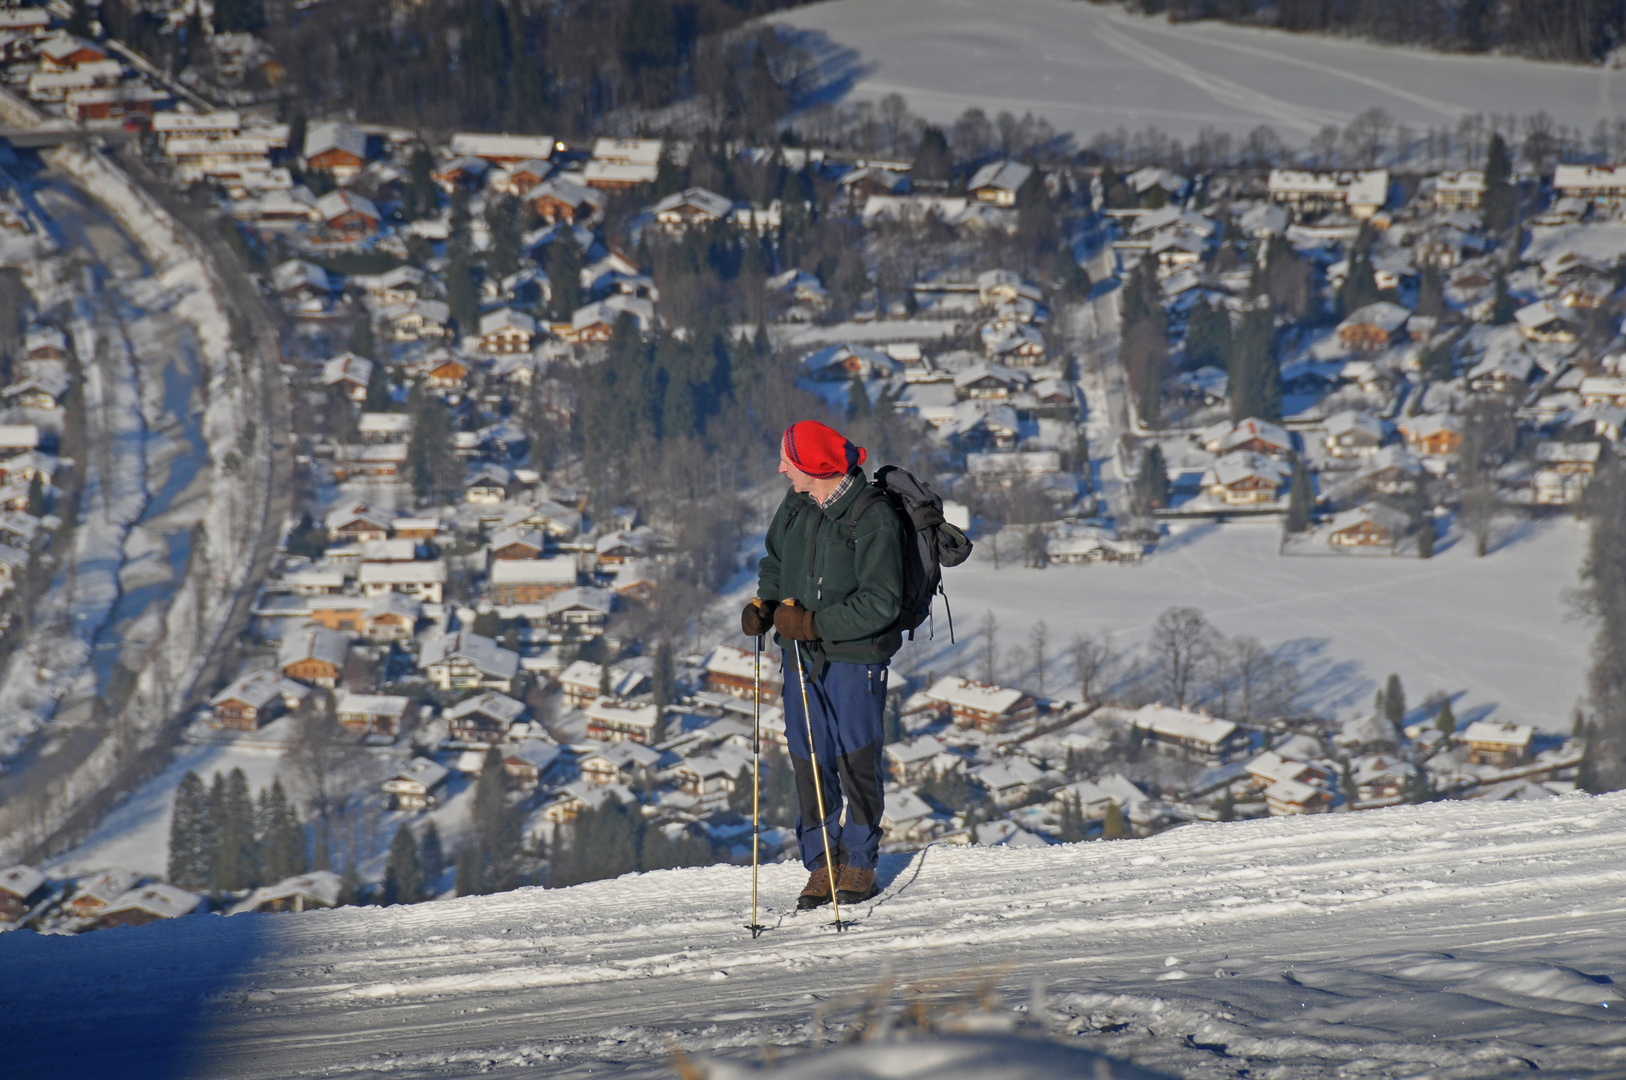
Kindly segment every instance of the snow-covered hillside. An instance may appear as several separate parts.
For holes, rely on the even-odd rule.
[[[0,1030],[7,1077],[288,1076],[671,1075],[672,1052],[750,1060],[770,1045],[781,1058],[833,1040],[862,1012],[860,995],[891,976],[899,1004],[922,982],[931,1002],[966,994],[991,975],[1008,1010],[1042,1002],[1040,1021],[1061,1038],[1185,1077],[1500,1077],[1537,1068],[1571,1074],[1626,1065],[1626,996],[1613,980],[1625,978],[1626,794],[1498,804],[1433,804],[1366,813],[1189,827],[1146,840],[1029,849],[939,848],[886,860],[881,898],[850,911],[851,929],[836,934],[825,913],[787,914],[802,874],[792,865],[763,871],[766,935],[747,934],[749,870],[733,867],[660,872],[555,891],[536,890],[393,909],[353,909],[297,915],[201,916],[65,939],[16,932],[0,936]]]
[[[986,610],[996,614],[1000,648],[1026,647],[1030,626],[1040,618],[1049,625],[1052,662],[1045,685],[1056,693],[1074,681],[1064,648],[1076,632],[1110,633],[1119,649],[1139,649],[1160,612],[1177,605],[1199,608],[1222,633],[1250,635],[1298,663],[1305,684],[1301,707],[1331,716],[1369,710],[1374,692],[1392,671],[1401,675],[1415,702],[1434,692],[1452,693],[1457,716],[1535,724],[1549,731],[1568,733],[1584,683],[1592,626],[1576,618],[1565,593],[1576,588],[1587,531],[1572,519],[1519,523],[1486,558],[1475,558],[1470,543],[1454,542],[1430,560],[1281,557],[1279,522],[1182,523],[1139,565],[1055,565],[1043,570],[995,569],[984,557],[946,573],[962,660],[950,658],[940,603],[934,639],[907,646],[896,662],[909,671],[977,670],[978,623]]]
[[[1299,35],[1206,22],[1172,25],[1163,19],[1127,15],[1120,6],[1063,0],[834,0],[775,15],[777,21],[826,36],[825,61],[851,74],[851,97],[876,100],[893,91],[902,92],[914,112],[936,122],[950,121],[971,106],[988,113],[1032,111],[1086,144],[1096,133],[1152,127],[1184,140],[1209,126],[1239,134],[1265,123],[1290,142],[1303,143],[1325,125],[1341,125],[1375,105],[1414,129],[1447,126],[1472,113],[1528,116],[1544,110],[1555,121],[1589,134],[1599,120],[1611,122],[1626,110],[1626,75],[1607,69],[1481,56],[1455,56],[1313,35]]]

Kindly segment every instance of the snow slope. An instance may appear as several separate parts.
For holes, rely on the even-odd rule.
[[[876,100],[893,91],[903,94],[914,112],[936,122],[950,121],[973,105],[989,114],[1032,111],[1086,144],[1097,133],[1153,127],[1186,140],[1208,125],[1239,134],[1265,123],[1291,143],[1303,143],[1326,124],[1342,125],[1374,105],[1417,130],[1454,124],[1464,114],[1549,114],[1555,121],[1590,134],[1596,122],[1626,115],[1626,74],[1609,70],[1485,56],[1454,56],[1348,40],[1199,22],[1182,24],[1127,14],[1117,5],[1061,0],[834,0],[774,15],[776,21],[827,37],[823,56],[830,71],[850,67],[850,97]]]
[[[786,910],[802,880],[795,865],[763,869],[763,938],[747,935],[749,869],[725,866],[647,874],[556,891],[533,890],[403,908],[224,918],[209,916],[63,939],[14,932],[0,937],[0,1032],[8,1076],[234,1077],[547,1075],[670,1075],[671,1052],[751,1059],[767,1044],[784,1056],[835,1039],[861,1008],[857,996],[891,975],[900,1005],[916,987],[934,1012],[991,977],[1007,1008],[1043,1001],[1043,1022],[1064,1039],[1184,1077],[1497,1077],[1539,1069],[1566,1074],[1626,1066],[1626,993],[1625,865],[1626,794],[1511,803],[1444,803],[1344,815],[1191,826],[1150,839],[1041,848],[937,848],[885,860],[882,897],[848,912],[852,928],[837,935],[826,912],[792,917]]]
[[[1434,692],[1467,693],[1453,703],[1457,717],[1479,719],[1493,711],[1498,718],[1569,732],[1577,699],[1583,694],[1591,627],[1573,617],[1564,592],[1576,587],[1587,533],[1570,518],[1523,524],[1484,559],[1474,558],[1470,544],[1455,543],[1432,559],[1398,558],[1281,557],[1279,522],[1183,525],[1140,565],[1057,565],[1040,571],[1007,566],[999,570],[979,557],[945,575],[961,651],[950,653],[939,603],[936,639],[907,646],[897,661],[907,670],[976,673],[981,645],[977,627],[986,610],[996,615],[1000,648],[1026,647],[1031,624],[1042,617],[1049,627],[1051,663],[1045,689],[1058,694],[1074,681],[1063,649],[1076,632],[1110,633],[1121,651],[1140,647],[1157,615],[1171,606],[1196,606],[1226,635],[1248,634],[1299,663],[1306,682],[1305,707],[1332,714],[1369,707],[1374,692],[1392,671],[1400,674],[1413,703]]]

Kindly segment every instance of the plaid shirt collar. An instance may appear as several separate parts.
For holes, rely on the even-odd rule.
[[[856,473],[848,473],[827,499],[821,501],[815,498],[815,502],[823,509],[832,506],[850,491],[855,482]]]

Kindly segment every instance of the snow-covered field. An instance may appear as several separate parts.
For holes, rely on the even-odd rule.
[[[774,15],[776,21],[827,36],[826,61],[841,67],[857,53],[848,97],[876,100],[893,91],[903,94],[914,112],[936,122],[950,121],[969,107],[1041,116],[1086,144],[1096,133],[1152,127],[1186,140],[1208,125],[1238,134],[1265,123],[1290,142],[1302,143],[1325,125],[1341,125],[1375,105],[1416,130],[1451,125],[1471,113],[1529,116],[1543,110],[1557,122],[1590,134],[1596,122],[1626,115],[1626,72],[1495,57],[1454,56],[1347,40],[1199,22],[1171,25],[1164,19],[1127,15],[1119,5],[1058,0],[834,0]]]
[[[881,898],[847,911],[852,927],[837,935],[825,912],[788,914],[802,875],[795,865],[764,868],[761,939],[748,936],[749,870],[726,866],[646,874],[556,891],[534,890],[396,909],[222,918],[213,916],[63,939],[16,932],[0,936],[0,1029],[8,1077],[167,1077],[672,1075],[673,1052],[751,1060],[768,1048],[783,1059],[836,1039],[861,1010],[860,995],[891,977],[898,1007],[919,988],[932,1015],[990,978],[1007,1011],[1043,1002],[1040,1021],[1058,1037],[1184,1077],[1503,1077],[1537,1070],[1566,1076],[1626,1066],[1625,977],[1626,794],[1496,804],[1443,803],[1343,815],[1190,826],[1151,839],[1034,849],[938,848],[885,860]]]
[[[1139,648],[1156,616],[1171,606],[1195,606],[1226,635],[1250,635],[1298,662],[1306,679],[1304,706],[1333,714],[1370,706],[1373,694],[1391,672],[1400,674],[1413,703],[1436,691],[1465,695],[1454,700],[1458,718],[1489,716],[1569,732],[1587,668],[1591,625],[1575,620],[1564,593],[1576,587],[1587,532],[1571,518],[1510,526],[1501,546],[1482,559],[1475,558],[1468,543],[1455,543],[1434,558],[1299,558],[1279,556],[1280,522],[1182,525],[1141,565],[1085,564],[1029,570],[977,559],[945,574],[960,652],[949,655],[941,602],[937,608],[936,639],[907,647],[896,663],[925,671],[979,673],[979,622],[987,610],[995,613],[1000,648],[1027,647],[1031,624],[1043,618],[1049,629],[1048,693],[1063,693],[1073,680],[1063,648],[1079,632],[1110,633],[1121,651]]]

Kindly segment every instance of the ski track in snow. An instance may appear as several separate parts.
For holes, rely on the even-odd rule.
[[[1189,826],[1151,839],[1033,849],[940,848],[885,858],[882,897],[848,911],[851,929],[835,934],[827,912],[789,914],[803,872],[791,864],[763,868],[763,938],[749,938],[749,869],[723,866],[398,908],[223,918],[208,916],[64,939],[17,932],[0,937],[0,1025],[9,1076],[234,1077],[548,1075],[670,1075],[671,1051],[751,1060],[765,1041],[788,1055],[837,1037],[861,993],[889,974],[905,985],[929,977],[958,992],[993,972],[1006,1004],[1021,1008],[1042,980],[1049,1023],[1059,1037],[1184,1077],[1499,1077],[1531,1069],[1589,1071],[1626,1066],[1625,996],[1613,980],[1625,977],[1626,794],[1501,804],[1445,803],[1342,815]],[[828,1027],[813,1024],[819,1007],[830,1009]]]
[[[1530,115],[1543,110],[1556,121],[1589,134],[1598,120],[1611,121],[1626,108],[1626,80],[1608,69],[1488,56],[1451,55],[1349,39],[1201,22],[1180,24],[1128,14],[1118,6],[1063,0],[1006,0],[996,6],[981,0],[833,0],[773,15],[773,21],[809,32],[815,56],[831,79],[855,101],[901,92],[915,112],[937,123],[952,121],[968,107],[1040,115],[1085,143],[1098,133],[1154,126],[1176,138],[1191,139],[1206,125],[1239,134],[1265,123],[1290,142],[1304,142],[1325,124],[1341,125],[1375,105],[1414,129],[1453,125],[1472,113]]]

